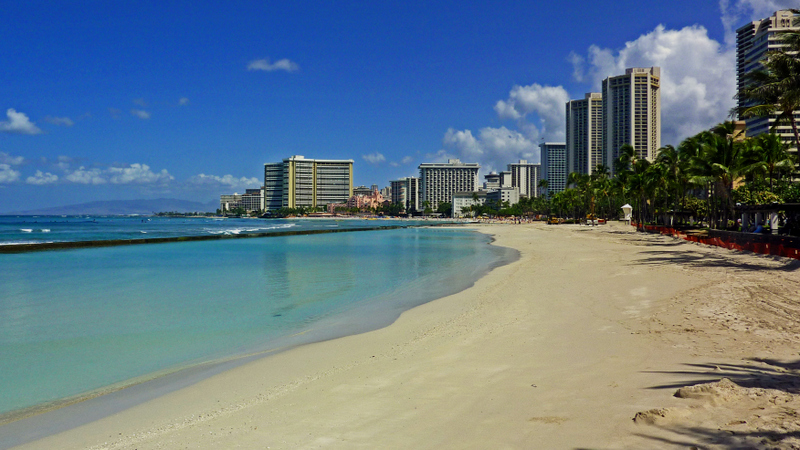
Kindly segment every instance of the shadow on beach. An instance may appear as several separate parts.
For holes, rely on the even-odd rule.
[[[749,360],[761,364],[757,366],[744,364],[714,363],[700,364],[685,364],[689,369],[682,371],[652,371],[644,373],[655,373],[677,375],[686,377],[687,379],[673,383],[653,386],[649,389],[676,389],[718,380],[726,377],[741,387],[748,388],[772,389],[792,394],[800,394],[800,360],[792,362],[783,362],[771,359],[750,358]]]
[[[740,258],[746,255],[739,253],[723,256],[709,254],[704,252],[686,251],[678,252],[657,251],[642,251],[641,253],[649,256],[632,261],[632,265],[644,264],[653,265],[678,264],[694,268],[713,268],[736,269],[747,271],[756,271],[773,270],[791,272],[800,269],[800,260],[796,260],[775,256],[747,254],[747,258]],[[667,244],[654,244],[649,245],[670,246]]]

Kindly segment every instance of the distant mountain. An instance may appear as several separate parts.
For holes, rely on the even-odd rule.
[[[118,215],[139,214],[146,215],[161,212],[178,212],[182,213],[193,212],[215,212],[219,207],[219,201],[212,201],[205,203],[184,200],[160,198],[162,199],[136,200],[96,201],[71,205],[8,213],[8,215]]]

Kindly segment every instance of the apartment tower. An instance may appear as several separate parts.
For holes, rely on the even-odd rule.
[[[739,93],[746,87],[744,78],[746,74],[762,69],[761,61],[769,51],[779,50],[783,44],[779,40],[779,32],[800,30],[794,21],[800,17],[789,10],[779,10],[770,17],[748,23],[737,30],[737,89]],[[769,132],[774,125],[779,111],[768,116],[745,119],[746,125],[746,135],[750,137]],[[790,148],[795,147],[791,125],[787,123],[782,123],[776,127],[775,131]],[[740,99],[738,104],[739,108],[749,106],[744,100]],[[800,111],[794,111],[795,118],[800,118]]]
[[[551,142],[540,143],[541,167],[542,172],[541,178],[548,181],[548,189],[542,194],[549,193],[555,193],[563,191],[566,187],[568,174],[566,143]]]
[[[402,205],[406,213],[412,213],[420,210],[419,193],[419,178],[413,177],[405,177],[400,179],[390,181],[391,189],[391,202],[394,204],[398,204]]]
[[[519,160],[519,162],[506,165],[511,176],[511,187],[516,187],[519,191],[519,195],[531,198],[540,196],[538,184],[540,180],[540,165],[528,163],[527,160]]]
[[[602,81],[603,123],[603,152],[606,159],[605,163],[613,172],[614,162],[619,156],[620,148],[627,143],[634,147],[636,158],[642,158],[653,161],[661,143],[660,67],[629,68],[624,75],[608,77]]]
[[[302,156],[296,155],[277,163],[269,163],[265,164],[264,180],[265,184],[265,207],[269,210],[285,207],[292,208],[301,207],[317,207],[324,206],[330,203],[344,203],[352,196],[353,188],[353,160],[329,160],[307,159]]]
[[[601,93],[587,93],[584,99],[572,100],[566,103],[566,144],[568,172],[576,172],[586,174],[592,174],[598,165],[605,164],[602,139],[603,135],[603,99]]]
[[[431,208],[435,211],[440,203],[452,202],[452,195],[456,192],[470,192],[477,191],[479,184],[478,173],[480,166],[476,163],[463,163],[457,159],[450,159],[448,163],[423,163],[418,166],[420,173],[420,203],[429,202]]]

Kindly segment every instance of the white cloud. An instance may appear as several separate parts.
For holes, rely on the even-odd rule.
[[[107,180],[103,176],[101,170],[97,168],[91,169],[87,169],[81,165],[78,169],[68,174],[65,178],[71,182],[81,184],[90,184],[95,185],[106,184]]]
[[[9,121],[0,122],[0,131],[9,133],[33,135],[42,133],[42,130],[38,128],[35,124],[30,121],[26,114],[19,112],[12,108],[9,108],[6,113]]]
[[[242,177],[238,178],[228,174],[223,176],[209,175],[204,174],[200,174],[192,177],[186,182],[191,185],[212,189],[216,189],[224,187],[232,190],[243,191],[246,189],[253,189],[257,188],[263,184],[260,180],[254,177],[252,178]]]
[[[406,156],[402,158],[401,163],[404,164],[409,164],[413,161],[413,157],[409,156]]]
[[[0,152],[0,163],[11,165],[20,165],[24,163],[25,159],[21,156],[14,157],[9,154],[5,152]]]
[[[20,172],[12,169],[9,164],[0,164],[0,183],[10,183],[18,180],[20,176]]]
[[[159,173],[151,171],[149,165],[135,163],[125,167],[111,167],[107,170],[108,176],[108,181],[113,184],[163,184],[175,179],[170,175],[166,169],[162,169]]]
[[[150,113],[144,110],[135,109],[131,109],[131,114],[141,119],[145,120],[150,118]]]
[[[502,127],[498,128],[486,127],[479,130],[477,139],[470,130],[457,131],[451,128],[444,134],[443,143],[448,150],[440,150],[436,155],[427,155],[437,157],[442,160],[451,158],[455,155],[464,162],[477,162],[486,170],[504,170],[506,165],[520,159],[524,159],[530,162],[539,162],[539,149],[537,143],[518,131]]]
[[[180,106],[184,106],[189,104],[190,102],[188,98],[184,97],[183,97],[179,99],[178,104]]]
[[[602,79],[615,75],[624,74],[626,68],[659,66],[661,70],[662,131],[662,145],[677,145],[681,140],[727,119],[729,110],[733,107],[736,81],[735,68],[735,51],[708,37],[707,30],[701,26],[692,26],[677,30],[668,30],[660,24],[655,30],[625,44],[624,48],[618,51],[593,46],[589,48],[588,62],[589,67],[587,76],[594,82],[593,90],[599,92]]]
[[[37,170],[34,176],[31,176],[26,179],[26,183],[36,185],[42,185],[51,184],[57,182],[59,178],[58,176],[48,172],[44,174],[41,170]]]
[[[288,72],[294,72],[299,70],[299,65],[288,59],[281,59],[271,64],[268,59],[258,59],[250,62],[246,68],[250,71],[258,70],[270,72],[282,70]]]
[[[384,156],[380,153],[379,152],[375,152],[370,154],[362,155],[362,159],[372,164],[377,164],[386,160]]]
[[[70,127],[74,125],[74,121],[73,121],[68,117],[53,117],[49,116],[44,119],[51,124]]]
[[[565,126],[565,104],[570,100],[570,96],[562,86],[543,86],[535,83],[528,86],[514,86],[510,92],[507,100],[499,100],[494,107],[500,118],[520,120],[520,127],[530,139],[538,139],[542,134],[549,140],[563,139]],[[537,124],[526,120],[533,113],[539,119]]]

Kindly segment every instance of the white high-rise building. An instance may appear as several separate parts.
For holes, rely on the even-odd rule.
[[[555,193],[563,191],[566,187],[568,174],[566,148],[566,143],[554,142],[545,142],[540,145],[542,179],[548,180],[548,186],[547,191],[542,193]]]
[[[587,93],[584,99],[572,100],[566,103],[566,147],[568,172],[574,172],[586,174],[592,174],[598,165],[606,163],[603,151],[603,99],[601,93]]]
[[[420,210],[419,193],[419,179],[415,177],[405,177],[400,179],[390,181],[391,187],[391,203],[402,205],[406,213],[412,213]]]
[[[452,202],[452,195],[456,192],[470,192],[477,191],[479,184],[478,173],[480,166],[476,163],[463,163],[457,159],[450,159],[448,163],[424,163],[419,165],[420,177],[420,203],[428,202],[434,211],[438,207],[439,203]]]
[[[770,17],[748,23],[737,30],[737,89],[740,93],[745,86],[745,75],[763,68],[760,62],[766,55],[768,51],[779,50],[783,44],[778,40],[778,32],[800,30],[800,26],[796,26],[794,21],[800,17],[790,10],[778,10]],[[746,123],[746,135],[750,137],[769,132],[773,126],[779,111],[768,116],[745,119]],[[775,131],[790,148],[795,147],[791,125],[786,123],[777,126]],[[738,106],[743,107],[748,106],[744,100],[740,98]],[[800,111],[794,111],[795,118],[800,121]]]
[[[538,185],[541,178],[540,171],[540,164],[532,164],[527,162],[527,160],[521,160],[517,163],[508,164],[507,168],[511,176],[511,187],[518,187],[519,195],[526,196],[530,198],[539,196],[540,194]]]
[[[264,170],[265,196],[264,202],[267,210],[272,210],[281,207],[295,208],[303,206],[308,207],[324,206],[330,203],[345,203],[353,194],[353,160],[329,160],[307,159],[302,156],[296,155],[277,163],[267,163]]]
[[[633,146],[637,157],[653,161],[661,144],[660,67],[649,68],[629,68],[624,75],[608,77],[602,81],[603,125],[603,152],[606,159],[605,164],[613,171],[614,162],[619,156],[620,147],[626,144]]]

